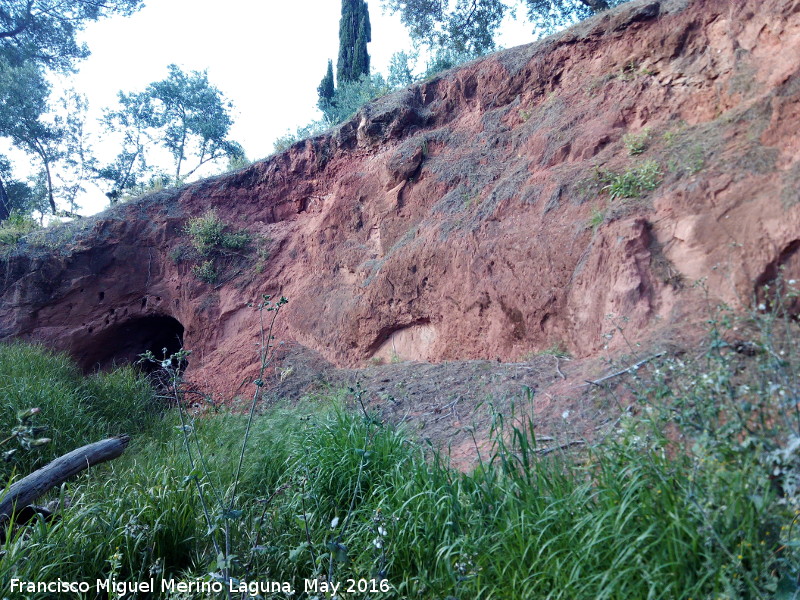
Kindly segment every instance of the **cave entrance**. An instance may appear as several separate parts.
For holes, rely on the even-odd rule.
[[[158,359],[171,355],[183,347],[184,326],[176,319],[165,315],[150,315],[131,319],[107,328],[102,331],[88,337],[74,352],[84,371],[108,370],[115,366],[136,364],[141,354],[150,351]],[[147,373],[157,370],[159,365],[142,363],[136,366]]]

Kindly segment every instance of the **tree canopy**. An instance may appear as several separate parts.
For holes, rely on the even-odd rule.
[[[76,63],[90,54],[86,46],[78,41],[77,36],[87,23],[115,14],[128,15],[142,7],[143,0],[0,0],[0,117],[0,137],[9,139],[15,147],[35,157],[41,166],[42,176],[47,182],[47,197],[51,210],[55,213],[56,207],[52,167],[56,161],[76,162],[81,152],[86,148],[69,137],[83,134],[74,117],[47,117],[52,108],[49,101],[50,89],[46,76],[48,71],[67,73],[74,71]],[[0,220],[6,219],[13,208],[21,208],[29,200],[37,185],[25,189],[25,183],[14,180],[7,158],[0,156],[6,168],[0,170]]]
[[[208,163],[223,158],[241,159],[244,153],[240,145],[228,139],[232,121],[232,105],[215,86],[211,85],[205,72],[185,73],[175,64],[168,66],[169,75],[166,79],[152,83],[143,91],[134,93],[119,93],[119,107],[105,112],[104,123],[108,129],[121,135],[121,150],[114,161],[101,167],[98,171],[99,176],[112,183],[112,190],[107,194],[113,203],[123,191],[142,183],[146,176],[153,174],[146,154],[156,145],[160,145],[169,152],[174,162],[174,172],[168,177],[176,185]],[[189,171],[184,170],[190,160]]]
[[[17,67],[11,66],[4,56],[0,55],[0,136],[8,138],[15,147],[31,156],[41,172],[33,178],[44,182],[44,187],[37,185],[25,191],[25,183],[13,179],[10,168],[0,175],[0,188],[10,188],[0,190],[0,220],[7,218],[13,208],[24,210],[34,195],[43,193],[53,214],[57,212],[56,199],[57,187],[64,193],[63,200],[72,208],[74,198],[81,184],[76,181],[56,183],[54,169],[60,163],[59,173],[73,180],[72,175],[84,169],[85,149],[82,115],[85,99],[70,91],[61,100],[63,110],[53,113],[49,101],[50,87],[40,66],[30,62],[24,62]]]
[[[335,93],[335,84],[334,80],[332,60],[329,60],[326,74],[321,81],[317,89],[319,99],[318,102],[318,107],[324,111],[324,107],[333,100]]]
[[[142,6],[144,0],[0,0],[0,51],[15,62],[33,62],[49,68],[66,71],[74,69],[75,61],[87,57],[89,52],[85,45],[78,42],[76,36],[87,23],[114,14],[130,15]]]
[[[232,122],[231,113],[232,105],[217,88],[209,83],[206,72],[194,72],[187,74],[174,64],[169,66],[169,76],[164,80],[150,84],[146,90],[151,109],[148,117],[150,126],[163,132],[162,143],[171,154],[175,162],[175,182],[180,181],[182,176],[188,177],[201,166],[223,156],[237,156],[242,154],[241,146],[227,139]],[[187,173],[182,172],[183,163],[192,154],[197,158],[197,164]]]
[[[121,133],[121,150],[113,162],[98,167],[90,154],[84,130],[85,99],[70,91],[56,103],[52,102],[48,73],[74,73],[78,61],[88,56],[90,51],[76,37],[87,23],[112,15],[130,15],[142,6],[144,0],[0,0],[0,137],[8,139],[14,147],[28,154],[39,171],[26,182],[15,178],[8,158],[0,154],[0,220],[6,219],[14,208],[27,213],[34,208],[56,214],[59,204],[73,209],[83,183],[91,176],[111,181],[113,187],[109,195],[115,199],[122,190],[134,187],[149,172],[144,150],[158,139],[173,157],[175,167],[173,181],[178,181],[208,162],[223,156],[241,156],[241,146],[226,139],[231,125],[230,105],[208,81],[205,73],[186,74],[172,64],[168,79],[154,83],[138,94],[120,94],[120,107],[106,112],[104,124],[108,131]],[[185,172],[186,160],[191,157],[197,158],[189,173]]]
[[[370,57],[366,46],[371,40],[371,28],[367,3],[363,0],[342,0],[341,16],[339,30],[339,53],[336,72],[336,81],[334,82],[332,61],[328,60],[328,69],[318,88],[318,107],[325,116],[321,125],[338,123],[350,116],[364,103],[387,91],[386,83],[381,76],[370,74]],[[282,145],[286,140],[280,140]]]
[[[106,194],[113,205],[120,198],[123,192],[144,184],[144,180],[149,173],[150,169],[146,153],[148,146],[155,143],[148,125],[152,120],[151,107],[145,92],[131,93],[118,92],[118,106],[112,109],[106,109],[101,122],[107,131],[120,137],[120,151],[112,162],[103,165],[97,169],[97,177],[111,183],[111,189]]]
[[[516,13],[517,5],[522,5],[535,32],[548,33],[620,3],[626,0],[520,0],[516,3],[512,0],[383,0],[383,6],[390,11],[398,14],[414,40],[433,49],[440,47],[459,54],[480,54],[494,49],[496,33],[503,19],[508,15]]]

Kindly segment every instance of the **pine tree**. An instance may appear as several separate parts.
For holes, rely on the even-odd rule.
[[[337,84],[359,80],[363,76],[369,74],[369,65],[370,59],[367,49],[367,45],[371,40],[371,29],[367,4],[365,0],[342,0],[342,12],[339,37],[340,41],[339,55],[337,65]]]

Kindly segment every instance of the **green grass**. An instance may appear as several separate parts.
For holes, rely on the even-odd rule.
[[[611,199],[624,198],[640,198],[644,192],[655,190],[661,183],[662,172],[660,166],[654,160],[648,160],[621,173],[607,171],[599,173],[600,181],[606,184],[602,189],[608,192]]]
[[[0,345],[0,430],[5,438],[17,424],[17,411],[38,407],[41,411],[34,419],[34,425],[48,427],[42,435],[53,439],[52,443],[30,452],[18,451],[14,462],[0,462],[0,476],[7,479],[14,470],[25,473],[78,446],[121,433],[138,434],[149,430],[160,416],[150,386],[131,369],[122,369],[106,374],[84,377],[76,366],[64,355],[51,353],[40,347],[15,343]],[[0,447],[3,452],[19,445],[13,438]]]
[[[637,133],[630,133],[623,136],[623,143],[628,151],[629,155],[633,156],[641,154],[649,147],[650,137],[651,132],[649,128],[646,128]]]
[[[302,590],[302,579],[328,575],[333,580],[386,577],[394,591],[369,598],[593,599],[790,598],[796,590],[798,537],[794,522],[797,499],[776,487],[776,473],[794,476],[800,468],[786,457],[777,471],[773,461],[796,428],[787,409],[795,392],[797,358],[782,339],[794,340],[797,324],[777,322],[753,333],[759,351],[752,359],[730,351],[716,331],[727,317],[720,312],[705,352],[695,361],[668,357],[652,362],[628,379],[638,415],[624,413],[606,438],[582,453],[539,453],[533,426],[521,415],[493,415],[492,448],[472,473],[457,472],[441,457],[366,411],[342,407],[360,392],[336,394],[304,411],[271,411],[255,419],[233,512],[224,511],[219,496],[230,493],[246,420],[243,415],[227,413],[193,418],[189,431],[203,457],[192,472],[175,414],[155,411],[146,384],[129,370],[84,379],[65,357],[23,345],[0,346],[7,428],[18,409],[39,405],[41,421],[55,426],[51,456],[117,431],[134,434],[127,454],[66,484],[60,493],[72,501],[60,520],[7,530],[0,562],[0,585],[7,586],[11,577],[40,581],[91,580],[113,575],[126,581],[170,576],[186,580],[211,577],[222,568],[210,539],[228,527],[230,568],[236,578],[291,580]],[[195,481],[200,485],[214,529],[209,533]],[[17,465],[20,474],[42,461],[41,457]]]
[[[548,347],[539,351],[534,353],[533,356],[540,356],[547,355],[554,356],[560,358],[570,358],[571,355],[562,342],[555,342]]]
[[[605,221],[607,211],[604,209],[593,208],[586,227],[596,231]]]
[[[6,245],[11,246],[15,245],[22,237],[40,228],[37,222],[30,217],[14,210],[5,221],[0,222],[0,246]]]

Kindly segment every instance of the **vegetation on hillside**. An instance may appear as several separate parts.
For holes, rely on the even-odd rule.
[[[548,34],[628,0],[485,0],[478,2],[467,0],[457,0],[451,3],[426,0],[382,0],[383,6],[391,12],[399,14],[415,43],[426,46],[434,55],[439,49],[447,49],[462,53],[485,53],[496,49],[495,38],[503,20],[508,17],[515,18],[525,15],[532,28],[532,33]]]
[[[496,50],[495,38],[501,23],[507,17],[519,17],[524,11],[532,27],[532,37],[551,33],[627,0],[562,0],[555,1],[527,0],[523,2],[492,0],[477,3],[460,0],[450,5],[446,2],[383,0],[383,8],[400,15],[417,49],[411,52],[399,51],[392,56],[387,76],[370,71],[366,43],[371,37],[367,4],[362,0],[342,0],[342,17],[340,23],[340,46],[335,79],[333,61],[328,61],[327,70],[318,87],[318,106],[323,118],[289,131],[274,142],[275,152],[282,151],[298,141],[318,134],[350,118],[365,104],[381,96]],[[427,58],[423,69],[417,69],[421,51]]]
[[[340,84],[357,80],[363,76],[370,74],[370,57],[366,46],[371,40],[371,28],[367,3],[363,0],[342,0],[342,8],[339,26],[339,53],[337,63],[337,80]]]
[[[157,179],[177,186],[205,165],[222,159],[237,160],[244,158],[244,151],[239,144],[229,139],[233,106],[209,80],[205,72],[186,73],[176,65],[168,65],[169,75],[165,80],[152,83],[143,91],[132,93],[118,92],[118,107],[105,110],[103,122],[108,133],[121,138],[121,149],[112,162],[95,167],[96,176],[110,184],[112,189],[106,194],[113,205],[125,193],[135,192],[152,185]],[[167,173],[154,167],[151,158],[152,150],[160,146],[168,152],[173,161],[172,173]]]

